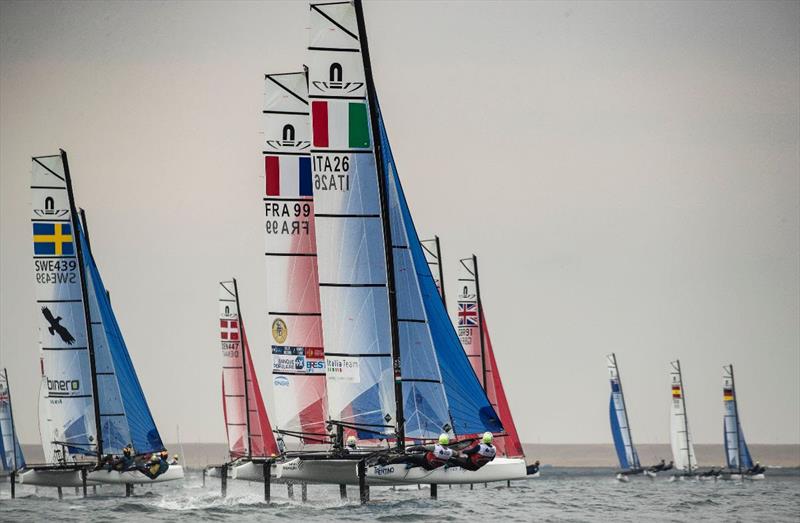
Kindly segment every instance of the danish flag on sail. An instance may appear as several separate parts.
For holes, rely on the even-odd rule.
[[[239,341],[238,321],[234,320],[230,320],[220,319],[221,335],[221,340],[232,341]]]

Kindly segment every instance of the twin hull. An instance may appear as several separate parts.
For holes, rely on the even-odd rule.
[[[183,479],[184,473],[182,466],[178,465],[171,465],[165,473],[154,479],[149,478],[137,471],[128,471],[124,472],[100,470],[88,472],[87,477],[87,484],[93,485],[102,484],[148,484]],[[62,487],[79,487],[83,485],[80,470],[40,470],[30,469],[20,474],[20,483],[37,486]]]
[[[428,471],[420,467],[407,468],[404,464],[376,465],[368,466],[365,479],[369,485],[416,484],[465,484],[524,479],[527,473],[525,461],[521,459],[497,458],[477,471],[470,471],[457,467],[443,467]],[[287,480],[322,483],[358,485],[357,460],[304,460],[298,458],[279,465],[277,477]]]

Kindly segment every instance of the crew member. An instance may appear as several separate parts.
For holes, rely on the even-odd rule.
[[[491,432],[485,432],[480,443],[470,448],[463,452],[464,456],[459,458],[456,462],[460,466],[466,470],[476,471],[494,459],[496,455],[496,449],[493,445],[493,436]]]
[[[129,445],[123,448],[123,455],[117,460],[113,463],[112,468],[113,470],[122,472],[127,470],[133,467],[134,465],[133,451],[132,447]]]
[[[454,454],[453,450],[448,448],[449,442],[449,437],[446,433],[442,433],[439,437],[437,443],[432,450],[425,451],[424,453],[420,453],[404,456],[399,456],[386,461],[386,463],[405,463],[409,467],[419,466],[430,471],[441,467],[447,464]]]
[[[660,463],[656,464],[649,469],[651,472],[659,472],[664,470],[666,466],[665,460],[661,459]]]
[[[356,436],[352,435],[351,435],[347,437],[345,450],[348,452],[353,452],[357,450],[357,440]]]
[[[168,452],[164,449],[159,455],[153,455],[148,465],[142,466],[138,468],[139,471],[151,479],[155,479],[166,472],[169,468],[168,457]]]

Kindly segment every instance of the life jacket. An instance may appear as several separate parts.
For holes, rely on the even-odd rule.
[[[433,451],[426,452],[426,459],[429,464],[434,467],[439,467],[445,465],[452,456],[454,452],[450,449],[438,444],[436,444]]]
[[[491,461],[495,458],[496,454],[496,448],[491,445],[480,443],[480,444],[476,453],[470,455],[470,460],[474,465],[478,466],[482,466]]]

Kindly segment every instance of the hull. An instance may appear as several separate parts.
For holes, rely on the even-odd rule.
[[[80,471],[76,470],[35,470],[31,469],[23,472],[19,475],[19,483],[24,484],[37,486],[60,487],[79,487],[83,485],[82,481]]]
[[[357,468],[357,460],[334,459],[320,460],[304,460],[296,458],[277,465],[276,477],[289,481],[335,484],[358,485]],[[367,478],[367,484],[373,485],[377,483]]]
[[[149,478],[140,472],[134,470],[122,472],[101,470],[88,473],[89,482],[95,484],[145,484],[158,483],[184,479],[184,472],[182,466],[178,465],[170,465],[169,469],[163,474],[154,479]]]
[[[524,459],[497,458],[476,471],[469,471],[460,467],[442,467],[429,471],[419,467],[407,468],[402,464],[369,466],[367,470],[367,477],[378,484],[382,483],[397,484],[466,484],[523,479],[528,476]]]
[[[263,467],[263,463],[245,462],[234,466],[233,465],[230,477],[233,479],[248,481],[256,481],[263,482],[264,478]],[[278,469],[278,465],[273,463],[270,470],[270,477],[277,477]],[[220,474],[219,469],[217,469],[217,475]]]

